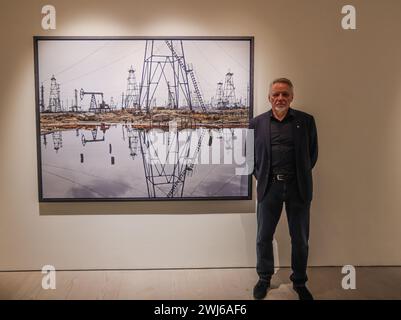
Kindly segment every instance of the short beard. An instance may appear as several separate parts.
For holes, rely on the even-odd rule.
[[[286,107],[274,107],[275,112],[279,114],[282,114],[286,112],[288,108]]]

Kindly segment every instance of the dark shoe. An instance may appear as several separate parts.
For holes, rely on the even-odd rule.
[[[254,288],[253,293],[254,298],[258,300],[262,299],[266,296],[268,288],[270,287],[270,281],[263,279],[259,279],[257,283]]]
[[[299,295],[299,300],[314,300],[312,295],[308,289],[305,285],[299,286],[293,285],[293,288],[296,293],[297,291],[298,297]]]

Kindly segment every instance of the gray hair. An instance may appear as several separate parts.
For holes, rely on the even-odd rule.
[[[269,89],[269,94],[271,91],[271,89],[274,84],[279,83],[283,83],[288,85],[292,92],[294,87],[291,81],[287,78],[277,78],[273,80],[270,84]]]

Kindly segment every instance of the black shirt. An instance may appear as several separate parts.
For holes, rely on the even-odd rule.
[[[271,116],[271,133],[272,165],[271,169],[273,174],[295,174],[296,170],[295,163],[295,154],[292,125],[292,122],[294,118],[293,113],[291,107],[287,113],[285,117],[282,121],[277,120],[272,113]]]

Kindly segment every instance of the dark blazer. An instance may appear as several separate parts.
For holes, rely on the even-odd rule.
[[[318,155],[318,149],[317,132],[315,122],[313,116],[301,111],[290,108],[289,111],[294,117],[292,121],[293,127],[293,133],[295,148],[296,166],[298,186],[300,194],[304,201],[311,201],[313,192],[312,170],[316,163]],[[249,128],[254,130],[254,169],[253,174],[258,181],[257,188],[257,196],[258,202],[262,200],[266,193],[269,180],[271,161],[271,145],[270,124],[272,111],[270,110],[250,120]]]

